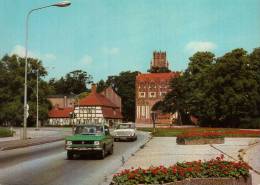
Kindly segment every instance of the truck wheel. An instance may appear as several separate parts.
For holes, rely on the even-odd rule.
[[[67,159],[69,160],[73,159],[73,155],[75,155],[71,152],[73,151],[67,151]]]
[[[99,158],[100,159],[104,159],[105,157],[105,148],[104,148],[100,151]]]

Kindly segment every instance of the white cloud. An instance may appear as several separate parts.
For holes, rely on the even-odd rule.
[[[202,41],[191,41],[193,42],[189,42],[186,46],[186,49],[193,53],[199,51],[211,51],[215,49],[216,48],[216,44],[212,42]]]
[[[20,45],[18,45],[14,46],[14,47],[10,53],[11,55],[15,54],[21,57],[25,57],[25,47],[24,47]],[[28,57],[37,58],[39,58],[36,54],[30,51],[28,51]]]
[[[86,54],[86,55],[83,56],[81,60],[81,64],[82,63],[87,65],[92,64],[93,60],[94,59],[90,56]]]
[[[119,54],[120,50],[119,48],[115,47],[111,48],[103,48],[104,53],[110,55],[115,55]]]
[[[28,57],[35,58],[43,60],[50,61],[56,60],[56,56],[54,54],[50,53],[42,54],[37,52],[31,51],[29,49],[28,53]],[[11,55],[15,54],[21,57],[25,57],[25,47],[24,47],[21,45],[15,45],[11,52],[10,53]]]

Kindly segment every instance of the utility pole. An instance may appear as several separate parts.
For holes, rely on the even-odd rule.
[[[37,87],[36,92],[37,90],[36,95],[37,101],[37,105],[36,120],[36,130],[40,129],[39,128],[39,96],[38,91],[39,91],[38,87],[39,81],[39,69],[37,69],[36,73],[37,71]]]

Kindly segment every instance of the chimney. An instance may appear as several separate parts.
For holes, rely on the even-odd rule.
[[[91,91],[91,93],[96,93],[96,84],[92,84]]]

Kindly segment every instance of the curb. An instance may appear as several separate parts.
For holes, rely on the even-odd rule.
[[[23,140],[16,140],[0,142],[0,151],[3,151],[15,149],[28,147],[38,145],[54,142],[59,141],[61,141],[65,139],[65,136],[61,136],[57,137],[54,137],[38,138]]]

